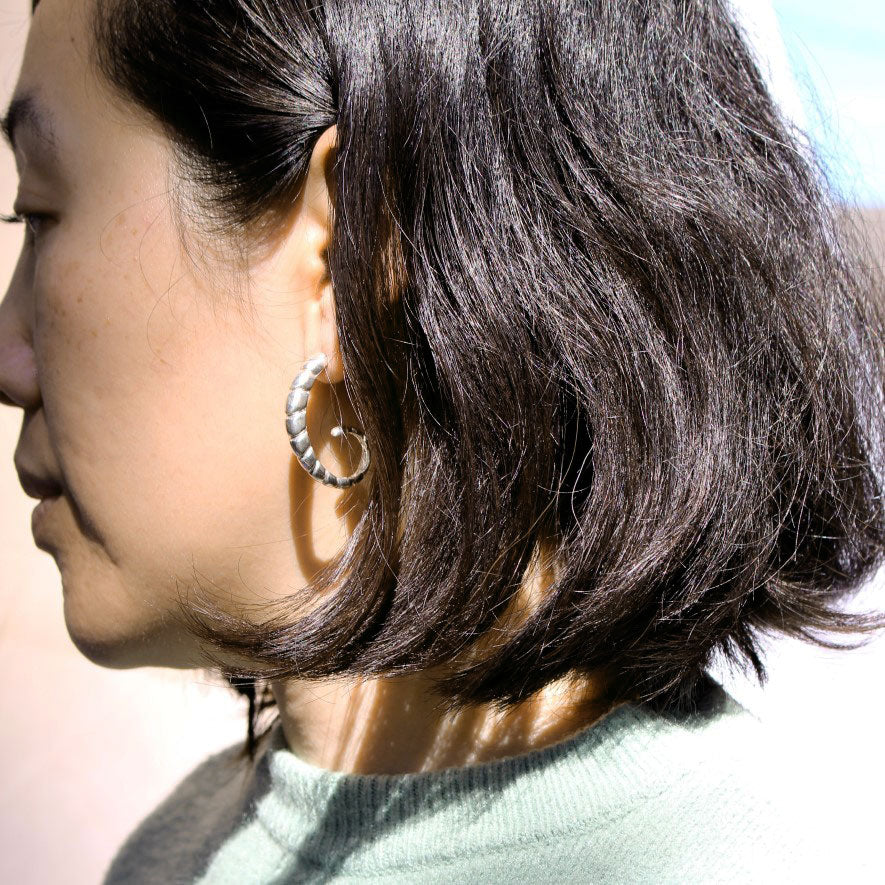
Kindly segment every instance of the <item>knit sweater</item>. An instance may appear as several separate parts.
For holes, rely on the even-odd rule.
[[[126,840],[111,864],[104,885],[199,883],[203,885],[256,885],[309,882],[452,883],[634,883],[875,881],[871,868],[852,858],[848,835],[835,829],[839,818],[789,763],[789,755],[756,718],[716,684],[712,704],[704,711],[677,719],[627,702],[565,741],[532,752],[474,766],[400,775],[358,775],[324,770],[307,763],[289,750],[278,721],[253,762],[238,757],[239,744],[212,756],[190,773]]]

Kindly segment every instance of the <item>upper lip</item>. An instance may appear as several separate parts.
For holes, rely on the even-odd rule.
[[[40,477],[25,470],[16,468],[21,485],[28,496],[41,499],[56,496],[62,493],[62,489],[60,483],[52,478]]]

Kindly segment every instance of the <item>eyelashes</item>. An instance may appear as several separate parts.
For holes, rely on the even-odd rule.
[[[29,213],[25,212],[19,213],[14,212],[10,214],[0,214],[0,222],[12,224],[25,224],[32,235],[36,235],[39,231],[39,227],[47,217],[44,213]]]

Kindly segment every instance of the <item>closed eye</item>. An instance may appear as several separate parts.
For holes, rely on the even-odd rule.
[[[14,212],[14,213],[0,215],[0,219],[3,223],[18,224],[25,224],[32,235],[36,236],[39,231],[40,227],[48,217],[45,213],[32,213],[24,212],[20,213]]]

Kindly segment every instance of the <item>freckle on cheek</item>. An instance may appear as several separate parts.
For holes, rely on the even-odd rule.
[[[76,279],[82,266],[82,261],[78,258],[72,258],[64,263],[61,268],[61,273],[68,279]]]

